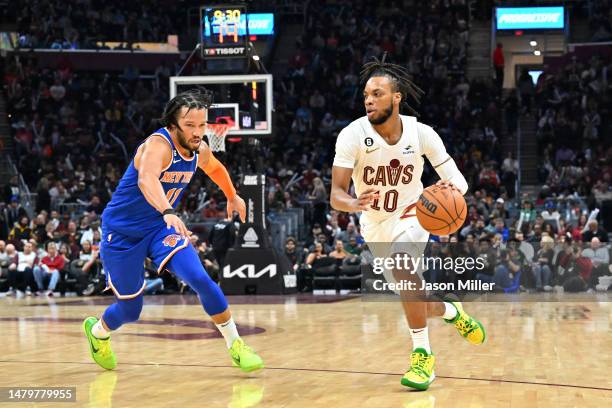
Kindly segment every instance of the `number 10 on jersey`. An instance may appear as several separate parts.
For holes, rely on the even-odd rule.
[[[397,208],[399,193],[396,189],[392,189],[387,191],[384,195],[383,204],[383,209],[388,212],[394,212]],[[372,202],[371,208],[378,211],[380,210],[380,206],[379,201],[381,199],[377,199]]]

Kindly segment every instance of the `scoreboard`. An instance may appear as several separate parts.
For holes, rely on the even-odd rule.
[[[216,58],[246,57],[249,37],[246,5],[215,5],[213,6],[203,6],[200,10],[200,27],[202,48],[202,56],[207,59]]]

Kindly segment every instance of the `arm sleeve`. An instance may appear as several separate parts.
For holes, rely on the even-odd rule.
[[[204,168],[202,169],[211,179],[221,189],[228,200],[232,200],[236,195],[236,190],[232,182],[231,178],[224,165],[216,159],[211,150],[208,162]]]
[[[467,181],[457,167],[453,159],[449,156],[441,139],[437,133],[429,126],[418,123],[418,133],[422,151],[434,168],[442,180],[447,180],[451,182],[464,194],[468,191],[468,187]]]
[[[359,150],[359,138],[347,127],[342,130],[338,136],[336,143],[333,165],[334,166],[353,169],[356,163]]]

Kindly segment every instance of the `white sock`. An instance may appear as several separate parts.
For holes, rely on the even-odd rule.
[[[230,349],[234,341],[240,337],[237,330],[236,325],[232,317],[224,323],[216,325],[219,330],[223,336],[226,342],[227,348]]]
[[[458,311],[457,310],[454,305],[448,302],[443,302],[445,307],[445,311],[442,317],[447,320],[453,320],[456,316]]]
[[[417,329],[410,329],[410,333],[412,338],[413,346],[413,350],[420,348],[424,349],[429,355],[431,352],[429,341],[428,332],[428,327]]]
[[[102,324],[102,320],[100,319],[92,328],[92,333],[96,338],[101,339],[105,339],[109,337],[110,336],[110,332],[104,328]]]

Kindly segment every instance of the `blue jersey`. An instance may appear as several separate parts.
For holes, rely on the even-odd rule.
[[[152,230],[164,225],[163,215],[147,202],[138,185],[138,172],[134,165],[133,159],[120,181],[102,215],[102,223],[103,229],[138,238],[143,237]],[[175,146],[166,128],[160,128],[150,136],[157,135],[162,136],[170,145],[172,153],[172,159],[168,167],[162,171],[159,179],[170,204],[175,208],[179,203],[184,191],[197,169],[198,157],[197,152],[193,157],[187,158],[182,156]]]

